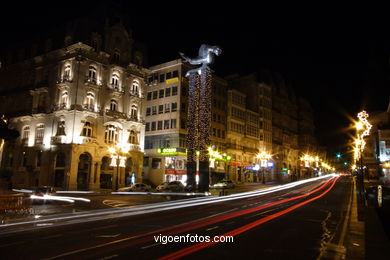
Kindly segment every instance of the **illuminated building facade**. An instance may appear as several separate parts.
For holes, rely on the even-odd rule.
[[[17,61],[7,61],[0,71],[0,110],[10,118],[10,127],[20,131],[20,137],[12,142],[6,142],[1,167],[13,170],[12,182],[13,187],[29,187],[41,185],[51,185],[59,189],[80,190],[112,189],[113,185],[118,177],[119,187],[127,185],[132,181],[142,181],[142,168],[145,124],[142,116],[145,81],[148,70],[142,68],[144,59],[131,35],[122,24],[106,20],[103,24],[79,21],[68,24],[64,34],[57,41],[48,39],[42,48],[36,44],[31,47],[30,52],[21,50]],[[121,168],[118,176],[115,167],[110,167],[111,157],[108,148],[119,144],[126,145],[130,150],[125,156],[125,167]]]
[[[187,156],[186,152],[187,144],[187,123],[188,101],[188,80],[184,75],[191,67],[183,63],[181,59],[177,59],[169,62],[150,67],[150,73],[148,77],[145,92],[146,97],[144,110],[146,123],[145,136],[145,147],[144,170],[145,177],[153,183],[157,185],[164,181],[169,181],[178,180],[184,182],[186,181],[186,172]],[[226,131],[226,96],[227,84],[224,80],[213,75],[212,86],[212,108],[211,137],[211,144],[217,151],[222,151],[225,145]],[[212,174],[217,175],[223,175],[225,172],[225,167],[221,164],[217,164],[218,167],[210,169]]]
[[[368,118],[369,123],[372,124],[372,127],[369,135],[365,138],[366,144],[364,150],[362,154],[363,160],[363,165],[366,166],[365,171],[365,176],[370,175],[370,178],[377,177],[382,178],[386,182],[390,182],[390,102],[387,111],[379,112],[370,112],[370,118]]]

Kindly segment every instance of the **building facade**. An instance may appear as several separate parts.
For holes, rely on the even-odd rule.
[[[148,71],[142,68],[142,55],[136,49],[131,35],[121,23],[112,23],[107,22],[96,30],[92,29],[86,33],[84,24],[74,24],[63,36],[61,41],[55,43],[48,39],[45,46],[39,54],[36,45],[32,45],[30,54],[5,64],[0,71],[0,110],[10,118],[9,126],[19,131],[20,137],[14,141],[5,143],[1,167],[13,170],[12,183],[14,187],[29,187],[43,185],[50,185],[60,189],[76,190],[111,189],[118,183],[119,187],[127,185],[131,182],[142,181],[142,175],[145,125],[142,115],[145,81]],[[115,154],[110,154],[109,148],[119,147],[125,148]]]

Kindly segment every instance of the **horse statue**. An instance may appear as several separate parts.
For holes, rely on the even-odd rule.
[[[187,77],[192,74],[198,73],[200,75],[203,69],[204,70],[211,70],[208,65],[208,64],[212,64],[214,61],[214,54],[218,56],[222,53],[222,52],[221,48],[217,46],[213,46],[205,44],[202,44],[199,49],[199,52],[198,57],[192,59],[184,55],[183,53],[179,52],[180,56],[184,59],[184,61],[189,63],[192,65],[197,65],[202,64],[202,66],[198,68],[191,70],[188,71],[185,76]]]

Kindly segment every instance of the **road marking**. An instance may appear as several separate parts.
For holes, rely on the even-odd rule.
[[[141,249],[146,249],[156,246],[161,245],[161,243],[154,243],[156,244],[152,244],[147,246],[141,247]]]
[[[206,231],[214,230],[215,229],[219,228],[219,226],[217,226],[210,228],[206,229]]]
[[[109,235],[99,235],[96,237],[107,238],[114,238],[120,236],[120,232],[119,234]]]

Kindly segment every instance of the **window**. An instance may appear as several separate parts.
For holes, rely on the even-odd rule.
[[[70,80],[71,78],[71,67],[68,63],[65,67],[64,72],[64,80]]]
[[[156,106],[152,106],[152,115],[156,115],[157,113],[157,107]]]
[[[96,79],[97,71],[96,67],[92,66],[89,66],[88,77],[87,81],[92,83],[96,83]]]
[[[149,86],[150,85],[153,83],[153,76],[149,76],[147,80]]]
[[[132,119],[138,119],[138,110],[137,105],[133,104],[131,107],[130,116]]]
[[[131,94],[138,96],[139,94],[139,85],[138,81],[133,81],[131,89]]]
[[[177,95],[178,91],[178,87],[176,86],[174,87],[172,87],[172,96],[173,96]]]
[[[153,91],[153,99],[157,99],[158,95],[158,91]]]
[[[171,119],[171,129],[175,129],[176,127],[176,119]]]
[[[169,72],[167,73],[166,74],[166,79],[171,79],[172,78],[172,74],[173,73]]]
[[[82,134],[82,136],[88,137],[92,137],[92,124],[88,121],[86,122],[85,123],[83,127]]]
[[[63,91],[60,97],[60,107],[62,108],[66,108],[68,103],[68,98],[69,96],[67,91]]]
[[[165,113],[169,113],[170,111],[170,103],[166,104],[165,105]]]
[[[30,126],[26,126],[23,128],[22,135],[22,145],[28,145],[29,138],[30,132]]]
[[[59,122],[58,120],[57,127],[57,131],[56,136],[63,136],[67,135],[65,133],[65,122],[64,120],[60,120]]]
[[[129,139],[130,140],[128,140],[130,144],[138,144],[138,140],[137,135],[135,131],[131,130],[130,132]]]
[[[158,121],[157,128],[157,130],[162,130],[163,121]]]
[[[182,86],[181,95],[183,96],[187,96],[187,90],[186,86]]]
[[[163,105],[159,105],[158,113],[161,114],[164,112],[164,106]]]
[[[164,98],[164,89],[160,89],[159,92],[159,98]]]
[[[186,103],[181,103],[181,108],[182,112],[186,112]]]
[[[169,124],[170,120],[164,120],[164,129],[169,129]]]
[[[152,122],[151,131],[155,131],[156,129],[156,122],[154,122],[156,121]]]
[[[152,92],[148,92],[147,95],[147,100],[151,100],[152,98]]]
[[[172,110],[170,111],[175,112],[177,111],[177,103],[175,102],[174,104],[173,102],[171,106]]]
[[[161,83],[165,82],[165,74],[160,74],[159,77],[159,82]]]
[[[172,72],[172,77],[174,78],[178,77],[178,70],[176,70]]]
[[[37,125],[36,129],[35,140],[35,144],[42,144],[43,142],[45,126],[44,124],[40,124],[38,125]]]
[[[152,168],[155,169],[160,169],[161,167],[161,158],[152,158]]]
[[[171,94],[171,89],[170,88],[166,88],[165,91],[165,97],[169,97]]]
[[[117,111],[117,101],[115,100],[111,100],[110,103],[110,110],[113,111]]]
[[[110,144],[117,143],[118,139],[118,131],[116,127],[112,125],[108,125],[106,128],[105,133],[105,143]]]
[[[113,73],[111,80],[111,87],[114,89],[118,90],[119,88],[119,75],[117,73]]]
[[[147,107],[146,110],[146,116],[150,116],[151,114],[151,107]]]
[[[88,109],[93,110],[94,106],[94,94],[92,92],[88,92],[86,96],[85,107]]]
[[[150,131],[150,123],[148,122],[146,122],[145,129],[146,133],[148,131]]]

